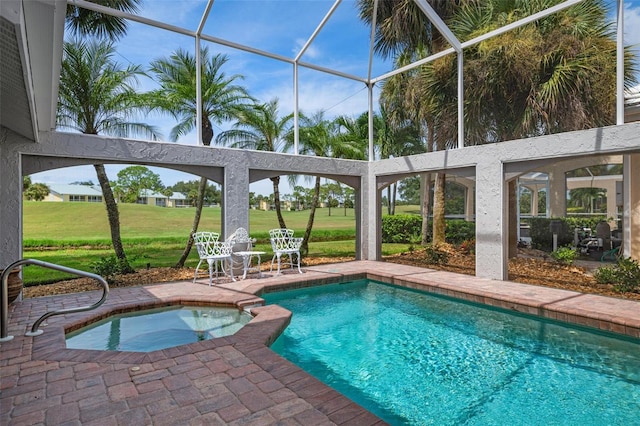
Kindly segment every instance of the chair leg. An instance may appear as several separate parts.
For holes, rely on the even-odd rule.
[[[198,270],[202,262],[202,260],[201,258],[197,265],[195,271],[194,275],[194,279],[193,281],[195,284],[195,282],[197,278],[197,276]]]
[[[229,257],[229,263],[230,261],[229,269],[231,278],[234,283],[236,281],[234,276],[233,269],[233,262],[231,257]],[[221,260],[221,264],[223,264],[224,260]]]
[[[249,268],[251,260],[251,256],[242,256],[243,262],[243,274],[242,278],[243,280],[246,279],[247,272]]]
[[[300,259],[301,257],[299,252],[300,251],[296,252],[297,256],[297,267],[300,274],[302,274],[302,272],[300,266]]]

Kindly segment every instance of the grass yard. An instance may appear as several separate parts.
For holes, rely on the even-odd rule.
[[[105,257],[112,256],[110,233],[105,209],[103,203],[43,202],[25,201],[23,209],[23,234],[24,256],[81,270],[92,272],[91,264]],[[193,222],[194,208],[169,208],[132,204],[120,204],[121,235],[129,261],[135,269],[173,266],[180,257]],[[353,209],[332,208],[329,216],[329,208],[317,209],[309,250],[309,257],[355,257],[355,219]],[[271,252],[267,230],[279,227],[275,211],[250,210],[250,235],[257,239],[256,249]],[[24,267],[23,277],[26,285],[53,282],[69,278],[68,274],[33,266]],[[309,210],[296,212],[283,211],[283,216],[288,227],[293,229],[301,237],[307,225]],[[221,208],[204,208],[199,229],[204,230],[220,231],[221,221]],[[407,251],[408,244],[383,244],[383,255]],[[191,252],[186,266],[195,267],[198,260],[195,248]],[[417,206],[401,206],[407,210],[415,210]],[[268,254],[264,260],[271,260]],[[404,209],[396,209],[399,214]]]

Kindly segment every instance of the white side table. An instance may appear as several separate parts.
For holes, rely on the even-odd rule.
[[[243,261],[243,275],[242,279],[245,279],[248,272],[251,270],[257,271],[259,275],[259,278],[262,278],[262,275],[260,267],[261,263],[261,255],[266,254],[266,252],[262,251],[238,251],[233,253],[234,255],[241,256]],[[251,260],[254,256],[257,257],[257,264],[252,267],[251,264]]]

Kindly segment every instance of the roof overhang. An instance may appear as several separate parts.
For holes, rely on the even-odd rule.
[[[31,140],[37,141],[38,133],[55,129],[57,97],[62,54],[66,8],[66,0],[3,0],[0,4],[0,43],[2,50],[2,64],[0,70],[0,125],[9,129]]]

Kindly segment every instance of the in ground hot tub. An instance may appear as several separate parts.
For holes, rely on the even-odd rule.
[[[220,337],[233,335],[253,318],[250,314],[236,308],[229,307],[171,306],[115,315],[72,332],[66,335],[66,344],[68,349],[79,349],[148,352]]]

